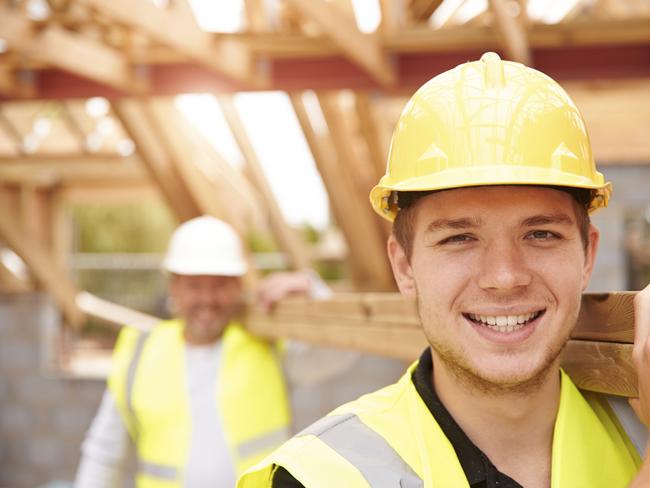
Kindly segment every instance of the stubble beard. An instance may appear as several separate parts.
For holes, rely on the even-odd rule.
[[[417,298],[417,309],[420,323],[432,349],[434,368],[437,357],[459,384],[468,389],[483,394],[493,396],[518,395],[527,395],[539,390],[549,374],[556,372],[560,355],[569,339],[572,327],[567,328],[567,332],[558,340],[553,342],[546,347],[541,364],[526,376],[514,376],[500,380],[495,380],[484,375],[475,367],[471,363],[467,357],[468,353],[464,355],[460,352],[451,348],[440,342],[428,331],[437,326],[430,323],[427,327],[421,312],[421,299],[418,291]],[[574,318],[569,318],[574,325],[577,317],[577,311]]]

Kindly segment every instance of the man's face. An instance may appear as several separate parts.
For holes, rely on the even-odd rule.
[[[242,296],[242,288],[240,279],[236,277],[201,275],[203,276],[173,275],[170,286],[170,293],[178,315],[185,321],[184,335],[187,342],[191,344],[199,345],[212,343],[220,337],[226,325],[239,310],[241,306]]]
[[[419,313],[425,333],[432,348],[435,368],[444,368],[458,378],[486,391],[522,391],[537,383],[555,362],[574,326],[579,309],[582,291],[586,288],[593,264],[598,238],[597,230],[591,226],[586,251],[580,237],[573,200],[568,194],[553,189],[534,187],[498,186],[449,190],[432,194],[422,199],[415,210],[413,249],[410,261],[394,238],[389,239],[388,249],[397,282],[403,294],[417,298]]]

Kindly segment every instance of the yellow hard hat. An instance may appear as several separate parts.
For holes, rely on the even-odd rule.
[[[497,53],[487,52],[477,61],[469,62],[434,77],[416,92],[403,110],[392,137],[386,173],[370,193],[370,200],[375,211],[392,222],[398,211],[397,192],[424,191],[490,185],[539,185],[591,189],[590,211],[606,206],[611,192],[611,184],[596,170],[589,139],[583,119],[575,105],[563,89],[547,75],[518,63],[501,60]]]

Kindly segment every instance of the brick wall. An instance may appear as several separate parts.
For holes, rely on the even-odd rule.
[[[23,294],[19,295],[0,295],[0,488],[34,488],[55,481],[72,481],[79,458],[79,446],[84,434],[94,415],[104,387],[104,381],[60,378],[45,373],[41,365],[43,358],[42,340],[46,335],[46,331],[58,327],[59,315],[49,299],[41,294]]]

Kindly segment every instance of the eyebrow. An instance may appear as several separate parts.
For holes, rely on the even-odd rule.
[[[485,223],[479,218],[474,218],[464,217],[466,218],[450,219],[438,219],[430,223],[427,227],[426,232],[434,232],[449,229],[459,230],[476,228],[480,227]]]
[[[478,228],[484,225],[483,219],[477,218],[464,217],[456,219],[438,219],[430,223],[427,227],[426,233],[446,230],[461,230]],[[555,214],[540,214],[529,217],[523,220],[521,225],[525,227],[532,227],[542,225],[556,224],[563,225],[573,225],[574,221],[567,214],[561,213]]]
[[[555,214],[542,214],[529,217],[523,220],[522,226],[529,227],[541,225],[555,224],[566,225],[573,225],[574,221],[571,217],[566,214],[562,213]]]

